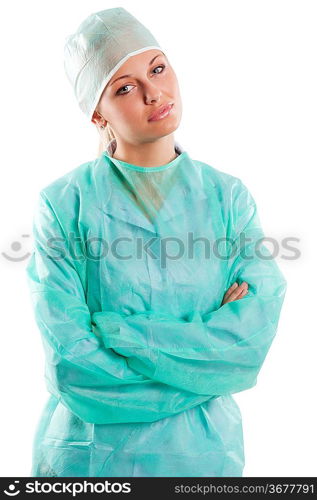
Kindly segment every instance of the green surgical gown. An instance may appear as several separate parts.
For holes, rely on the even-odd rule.
[[[255,202],[250,192],[240,179],[193,158],[183,148],[177,157],[163,166],[143,167],[116,160],[107,149],[96,159],[82,164],[43,188],[39,194],[33,221],[34,248],[26,269],[35,317],[45,353],[45,381],[49,396],[37,425],[32,452],[32,476],[105,477],[160,476],[242,476],[245,462],[241,413],[232,395],[255,386],[259,372],[276,333],[286,289],[286,280],[265,244]],[[234,281],[249,283],[249,292],[242,299],[221,305],[224,294]]]

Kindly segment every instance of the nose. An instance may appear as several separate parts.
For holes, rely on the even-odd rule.
[[[145,100],[146,104],[151,104],[151,103],[159,101],[161,96],[161,92],[155,85],[149,84],[148,84],[145,90]]]

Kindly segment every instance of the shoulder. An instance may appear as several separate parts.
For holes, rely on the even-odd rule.
[[[245,183],[241,178],[215,168],[207,163],[198,161],[202,170],[204,176],[211,177],[221,209],[230,229],[228,233],[235,239],[252,219],[254,224],[261,228],[260,220],[257,211],[257,206],[254,197]]]
[[[40,191],[39,196],[47,200],[54,205],[58,205],[67,199],[68,201],[82,193],[90,186],[93,180],[93,174],[94,166],[98,159],[85,162],[74,168],[43,187]]]
[[[248,191],[247,186],[241,178],[224,171],[216,168],[208,163],[197,160],[193,160],[196,165],[200,168],[202,176],[204,183],[214,184],[213,185],[220,197],[229,196],[231,200],[237,196],[244,191]]]

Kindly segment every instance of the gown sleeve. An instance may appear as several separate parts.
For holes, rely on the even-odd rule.
[[[93,331],[91,324],[91,315],[85,299],[84,287],[74,261],[71,257],[64,231],[53,207],[45,195],[41,191],[33,222],[34,249],[26,269],[27,279],[37,325],[40,331],[45,353],[45,378],[48,391],[61,401],[65,406],[84,421],[98,424],[128,422],[142,422],[159,420],[200,404],[210,398],[179,389],[153,380],[129,367],[127,359],[110,348],[105,347],[100,339]]]
[[[261,238],[264,238],[255,202],[251,194],[241,180],[236,177],[237,181],[230,193],[228,229],[228,242],[232,249],[228,256],[228,287],[236,281],[240,284],[245,280],[249,286],[248,294],[241,299],[227,303],[212,311],[204,314],[194,309],[186,321],[160,311],[148,311],[127,316],[115,313],[96,312],[92,317],[93,323],[101,336],[106,347],[111,347],[117,352],[126,357],[129,366],[144,375],[161,382],[202,395],[219,396],[239,392],[253,387],[256,383],[259,372],[275,336],[287,285],[285,278]],[[220,303],[224,297],[219,297]]]

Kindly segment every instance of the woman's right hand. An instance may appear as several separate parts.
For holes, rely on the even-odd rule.
[[[245,281],[240,285],[239,286],[237,282],[234,282],[224,295],[223,300],[221,304],[221,306],[225,304],[226,303],[241,299],[243,297],[248,293],[248,285]]]

